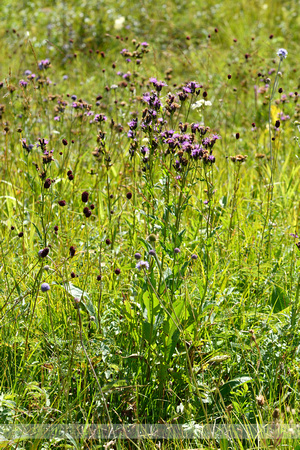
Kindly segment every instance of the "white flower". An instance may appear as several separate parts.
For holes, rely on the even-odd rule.
[[[121,16],[115,20],[114,27],[117,30],[119,30],[123,28],[123,25],[125,21],[125,17]]]
[[[208,106],[212,106],[212,103],[209,101],[207,101],[203,99],[199,100],[193,104],[191,106],[192,109],[201,109],[204,105],[204,107]]]

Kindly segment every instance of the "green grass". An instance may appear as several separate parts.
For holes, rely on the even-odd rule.
[[[92,0],[88,2],[3,2],[1,19],[0,94],[0,191],[1,213],[0,236],[0,424],[159,424],[202,425],[297,424],[299,420],[299,294],[300,290],[299,259],[299,225],[299,153],[300,93],[297,39],[300,27],[297,2],[188,2],[101,2]],[[117,440],[111,435],[106,448],[225,449],[298,448],[296,437],[257,439],[249,433],[246,439],[235,439],[217,434],[210,438],[166,440]],[[0,448],[103,448],[105,441],[68,435],[62,440],[30,439],[0,441]],[[190,153],[203,138],[217,133],[219,137],[211,149],[215,162],[202,152],[202,158],[194,159]],[[142,95],[154,89],[151,76],[167,83],[157,94],[162,107],[147,105]],[[184,100],[180,94],[191,80],[202,86]],[[193,122],[209,128],[204,135],[190,132]],[[169,129],[178,134],[175,149],[166,133]],[[41,71],[37,65],[48,57],[52,66]],[[279,63],[278,48],[287,48],[288,56]],[[211,102],[199,109],[192,107],[200,99]],[[136,253],[147,263],[138,271]],[[182,145],[184,133],[190,135],[190,146]],[[51,249],[45,258],[38,257],[38,250]],[[137,118],[137,126],[131,125],[133,136],[128,136],[130,121]],[[103,114],[107,120],[95,123],[95,114]],[[37,144],[41,138],[49,141],[42,150]],[[42,292],[41,283],[49,283],[50,291]],[[43,158],[44,149],[54,152]],[[36,74],[32,80],[26,71]]]

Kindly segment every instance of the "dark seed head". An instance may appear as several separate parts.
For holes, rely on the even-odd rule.
[[[65,147],[68,143],[66,139],[62,139],[62,143]]]
[[[88,202],[89,194],[88,192],[84,191],[82,194],[82,202],[86,203]]]
[[[23,237],[24,233],[22,232],[18,233],[19,238],[20,237]]]
[[[75,278],[76,276],[74,272],[71,272],[71,278]]]
[[[97,281],[101,281],[102,278],[101,275],[98,275],[97,277]]]
[[[58,200],[58,204],[62,207],[64,207],[66,205],[66,201],[64,200],[60,200],[59,202]]]
[[[38,256],[42,258],[44,258],[48,255],[49,251],[49,248],[47,247],[43,249],[38,252]]]
[[[130,192],[129,191],[126,195],[126,196],[129,201],[132,197],[132,193]]]
[[[275,125],[276,128],[279,128],[280,126],[280,121],[278,120],[276,120]]]
[[[51,185],[51,179],[49,178],[47,178],[44,183],[44,187],[45,189],[49,189]]]
[[[116,268],[114,272],[115,272],[116,275],[119,275],[121,272],[122,271],[118,268]]]
[[[71,258],[72,257],[75,255],[76,251],[75,247],[73,246],[71,246],[69,250]]]
[[[105,241],[107,245],[111,245],[111,243],[110,239],[106,239],[106,241]]]

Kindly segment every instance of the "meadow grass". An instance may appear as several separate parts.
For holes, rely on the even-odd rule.
[[[120,448],[211,449],[298,448],[299,396],[300,230],[299,167],[300,94],[297,40],[300,26],[297,1],[235,2],[149,2],[78,1],[20,2],[4,0],[1,5],[0,108],[1,127],[0,142],[1,173],[0,278],[0,414],[1,448]],[[22,425],[106,424],[123,425],[136,424],[179,425],[196,432],[194,437],[165,440],[148,435],[145,439],[119,439],[113,430],[106,440],[96,440],[89,432],[46,438],[6,436],[11,426]],[[196,433],[203,426],[235,426],[233,435],[216,432],[206,437]],[[265,438],[245,430],[254,425],[272,424],[278,432]],[[287,435],[281,435],[280,425],[291,427]]]

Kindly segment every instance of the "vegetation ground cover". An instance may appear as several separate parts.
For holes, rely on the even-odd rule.
[[[299,155],[300,95],[297,37],[300,27],[297,1],[235,2],[144,2],[82,1],[20,2],[4,0],[1,5],[0,108],[1,127],[0,142],[1,173],[0,180],[1,221],[0,230],[0,338],[1,370],[0,423],[4,426],[27,424],[142,424],[181,425],[196,430],[199,425],[235,425],[236,436],[216,434],[205,438],[166,440],[156,438],[119,440],[112,434],[105,442],[94,439],[87,433],[79,438],[69,435],[49,439],[7,438],[3,427],[0,448],[270,448],[297,448],[296,424],[299,420],[299,255],[300,246]],[[240,437],[241,426],[267,424],[289,424],[288,438],[278,432],[264,439],[250,432]]]

